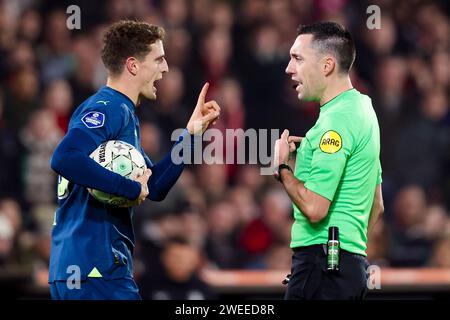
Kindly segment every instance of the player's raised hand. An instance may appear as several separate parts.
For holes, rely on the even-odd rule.
[[[187,125],[187,128],[190,134],[194,134],[203,133],[211,123],[215,124],[215,122],[219,117],[221,110],[217,102],[213,100],[205,102],[206,95],[209,87],[209,83],[205,83],[199,95],[196,107],[195,108]]]

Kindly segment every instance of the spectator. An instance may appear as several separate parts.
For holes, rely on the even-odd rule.
[[[170,239],[165,244],[165,246],[160,256],[160,262],[162,265],[162,271],[160,274],[154,270],[148,270],[148,273],[143,276],[141,283],[141,292],[143,299],[162,300],[197,300],[214,299],[216,296],[212,289],[200,278],[198,273],[201,260],[201,252],[197,247],[181,239]]]
[[[21,134],[21,140],[27,151],[26,163],[24,173],[24,182],[25,196],[26,200],[33,204],[44,204],[53,203],[55,198],[55,190],[56,176],[49,166],[50,159],[53,151],[63,136],[63,132],[57,126],[55,115],[49,110],[37,110],[31,117],[28,125]]]
[[[424,227],[426,218],[427,202],[426,196],[424,191],[420,186],[414,185],[410,185],[401,189],[397,195],[394,204],[394,220],[390,227],[390,234],[391,244],[389,256],[392,266],[397,267],[420,267],[425,266],[430,254],[432,243],[426,236]]]

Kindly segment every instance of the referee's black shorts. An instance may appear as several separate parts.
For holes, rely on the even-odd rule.
[[[340,257],[339,270],[335,273],[330,273],[326,270],[327,266],[326,245],[313,245],[293,249],[291,276],[287,288],[285,299],[290,300],[348,300],[363,299],[367,292],[367,282],[368,276],[367,269],[369,264],[364,256],[340,249]]]

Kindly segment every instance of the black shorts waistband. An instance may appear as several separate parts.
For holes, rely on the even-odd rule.
[[[293,252],[320,253],[327,254],[327,245],[325,244],[318,244],[316,245],[304,246],[292,248]],[[341,248],[340,251],[342,253],[348,255],[365,258],[365,256],[357,253],[350,252]]]

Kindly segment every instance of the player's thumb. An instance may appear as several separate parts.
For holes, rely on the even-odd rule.
[[[143,176],[142,177],[143,182],[147,182],[150,177],[152,173],[153,172],[149,169],[146,169],[144,172]]]

